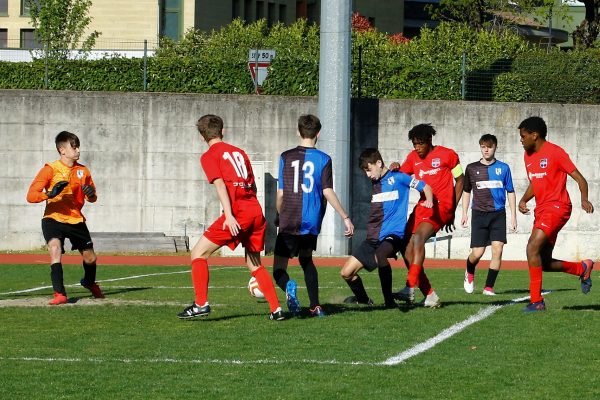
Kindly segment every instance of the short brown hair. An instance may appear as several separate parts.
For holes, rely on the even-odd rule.
[[[298,122],[298,130],[302,138],[314,139],[320,131],[322,126],[321,125],[319,118],[310,114],[306,114],[308,115],[303,115],[299,117]]]
[[[489,134],[486,134],[482,135],[479,141],[480,146],[481,145],[485,145],[489,147],[491,147],[494,145],[498,146],[497,145],[497,139],[495,135]]]
[[[196,125],[198,130],[206,142],[210,141],[212,139],[217,138],[221,139],[223,136],[222,132],[223,128],[223,120],[218,116],[210,114],[202,116],[197,122]]]
[[[63,147],[68,142],[72,148],[80,148],[80,143],[79,138],[73,133],[66,131],[62,131],[55,137],[55,143],[57,151],[60,153],[60,147]]]
[[[360,154],[359,159],[359,167],[364,170],[368,168],[368,164],[376,164],[377,161],[381,161],[383,165],[384,163],[382,157],[380,153],[377,149],[373,148],[367,148]]]

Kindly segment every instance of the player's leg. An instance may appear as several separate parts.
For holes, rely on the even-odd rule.
[[[485,251],[486,247],[472,247],[466,261],[466,268],[465,272],[463,285],[465,292],[471,294],[474,290],[474,278],[476,267],[478,263],[483,255]],[[472,244],[474,235],[472,233]]]
[[[63,269],[61,261],[63,252],[64,240],[65,237],[62,228],[62,224],[50,218],[44,218],[41,223],[43,235],[46,241],[50,258],[50,275],[54,293],[53,298],[49,303],[51,305],[57,305],[64,304],[68,302],[64,285],[63,274]]]
[[[270,311],[269,319],[273,320],[283,320],[285,317],[282,311],[271,276],[261,262],[260,252],[264,249],[265,236],[266,232],[266,221],[262,213],[262,210],[258,209],[257,212],[243,219],[238,219],[243,231],[240,237],[241,242],[245,249],[245,253],[246,263],[252,276],[256,278],[259,288],[264,295],[269,305]]]
[[[500,241],[492,241],[491,248],[492,254],[486,280],[485,286],[482,293],[485,295],[489,295],[491,296],[495,295],[494,287],[499,271],[501,267],[501,262],[503,250],[504,242]]]
[[[493,288],[501,266],[501,262],[504,244],[507,243],[506,226],[506,210],[500,210],[488,214],[489,220],[489,240],[491,241],[492,255],[485,286],[483,292],[484,295],[496,295]]]
[[[541,254],[544,247],[548,249],[547,242],[547,237],[543,230],[534,227],[528,241],[526,251],[529,270],[530,282],[529,288],[530,294],[530,304],[523,309],[524,312],[540,311],[545,310],[544,300],[541,293],[542,287],[542,258]]]
[[[194,303],[190,306],[185,308],[178,316],[181,319],[187,319],[205,316],[209,314],[211,310],[208,300],[208,286],[209,282],[208,257],[216,251],[222,246],[213,242],[207,237],[205,233],[192,248],[191,253],[191,275],[195,296]]]
[[[282,311],[271,276],[261,262],[260,251],[254,251],[253,249],[246,247],[245,257],[248,268],[254,278],[256,278],[259,288],[264,295],[269,305],[270,311],[270,319],[275,320],[283,320],[285,317]]]
[[[92,239],[86,224],[84,222],[67,226],[65,235],[71,241],[73,248],[79,251],[82,256],[83,261],[82,264],[84,271],[84,275],[80,282],[82,286],[91,292],[94,298],[103,298],[105,297],[100,287],[96,282],[96,265],[97,257],[93,247]]]
[[[425,242],[436,233],[436,230],[432,224],[428,222],[421,222],[417,227],[411,238],[411,239],[407,248],[407,257],[410,262],[408,277],[408,287],[414,290],[417,285],[423,290],[429,286],[426,295],[430,293],[432,290],[428,279],[424,273],[423,269],[423,265],[425,257]]]
[[[298,249],[298,235],[294,235],[283,233],[279,233],[277,236],[274,250],[273,271],[273,277],[278,287],[285,292],[288,283],[290,279],[287,270],[289,259],[297,255]]]
[[[362,280],[358,274],[358,272],[364,267],[361,261],[353,255],[348,258],[341,270],[341,276],[349,286],[354,296],[350,297],[345,300],[345,303],[372,304],[371,300],[368,296],[364,287]],[[367,248],[362,253],[368,254]],[[366,242],[363,242],[362,248]]]
[[[392,270],[388,258],[396,258],[396,253],[400,248],[399,244],[402,240],[398,237],[396,238],[392,236],[389,239],[387,238],[380,243],[375,252],[375,259],[377,264],[383,297],[384,297],[384,303],[386,307],[396,307],[396,305],[392,291]]]
[[[319,286],[318,273],[314,263],[312,254],[316,247],[316,235],[307,235],[300,248],[298,256],[300,265],[303,270],[305,284],[306,284],[310,305],[309,310],[312,316],[324,317],[325,315],[319,300]]]

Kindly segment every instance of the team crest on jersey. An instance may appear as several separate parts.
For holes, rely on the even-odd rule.
[[[84,171],[82,170],[77,170],[77,177],[80,179],[82,179],[84,175]]]
[[[435,158],[433,159],[432,160],[432,167],[436,168],[440,166],[441,162],[440,158]]]
[[[544,158],[540,160],[540,168],[546,168],[548,164],[548,159],[546,158]]]
[[[389,185],[393,185],[395,181],[394,178],[395,177],[389,177],[387,180],[387,182]]]
[[[495,171],[496,175],[501,175],[502,171],[502,169],[500,168],[495,168]]]

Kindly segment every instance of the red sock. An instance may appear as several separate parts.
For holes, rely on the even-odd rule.
[[[574,262],[562,261],[562,271],[569,274],[574,275],[580,276],[583,272],[584,268],[581,262]]]
[[[418,279],[418,285],[420,290],[424,296],[430,295],[432,291],[433,293],[432,287],[428,278],[424,271],[424,269],[421,269],[421,272]]]
[[[268,272],[264,267],[265,266],[261,266],[251,274],[256,278],[259,288],[264,295],[268,303],[269,303],[270,311],[273,312],[280,307],[280,305],[271,277]]]
[[[199,306],[203,306],[207,301],[208,288],[209,280],[209,273],[207,260],[202,258],[197,258],[192,261],[192,280],[194,288],[195,294],[195,303]]]
[[[410,288],[414,288],[419,282],[419,277],[422,271],[422,266],[415,264],[411,264],[409,268],[408,276],[407,279],[408,285]]]
[[[530,283],[530,302],[533,303],[538,302],[544,300],[541,294],[542,286],[542,267],[541,266],[537,267],[529,267]]]

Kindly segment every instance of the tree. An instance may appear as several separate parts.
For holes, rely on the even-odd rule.
[[[574,43],[576,47],[581,47],[586,48],[593,47],[594,43],[598,36],[600,31],[600,0],[577,0],[585,5],[585,18],[573,33]]]
[[[439,6],[426,6],[433,19],[447,21],[465,23],[472,28],[479,30],[485,29],[492,30],[504,30],[513,26],[533,22],[545,26],[547,20],[553,15],[566,20],[568,7],[564,4],[556,4],[556,0],[440,0]]]
[[[85,31],[91,21],[89,10],[92,4],[92,0],[26,0],[29,6],[32,23],[38,42],[43,45],[43,53],[46,57],[60,59],[69,58],[70,50],[79,49],[85,52],[91,50],[100,34],[97,30],[90,33],[82,40]]]

